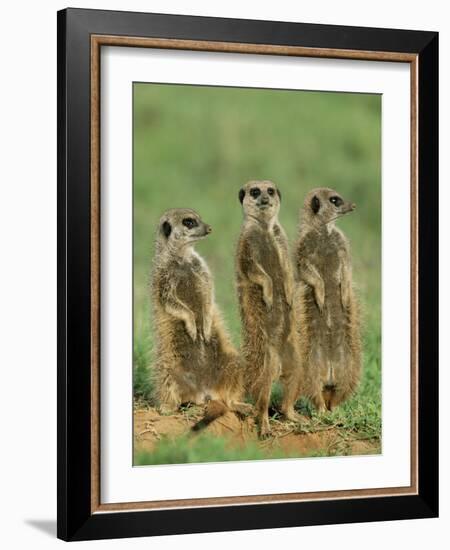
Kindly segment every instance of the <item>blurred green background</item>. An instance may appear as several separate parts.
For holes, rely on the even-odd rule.
[[[292,243],[295,239],[299,213],[305,194],[314,187],[325,186],[334,188],[347,199],[357,203],[357,210],[337,223],[350,239],[353,258],[354,280],[362,304],[364,323],[364,375],[359,395],[341,409],[348,419],[354,408],[369,404],[379,427],[381,407],[380,394],[381,206],[381,95],[170,85],[134,83],[134,382],[135,396],[152,403],[152,390],[148,370],[152,362],[153,339],[148,288],[149,272],[154,251],[154,238],[158,219],[167,208],[188,207],[195,209],[213,228],[212,235],[197,245],[197,250],[206,259],[215,278],[216,297],[236,346],[240,339],[240,326],[234,280],[234,253],[242,217],[238,196],[239,187],[248,179],[272,179],[282,191],[280,219]]]

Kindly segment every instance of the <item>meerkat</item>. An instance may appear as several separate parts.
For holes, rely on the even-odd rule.
[[[317,188],[307,194],[302,211],[297,242],[295,248],[295,264],[297,273],[298,287],[296,298],[299,322],[298,326],[299,344],[305,376],[304,393],[309,396],[319,411],[331,410],[350,396],[356,388],[359,381],[361,366],[361,351],[359,306],[353,290],[350,248],[347,238],[335,225],[335,221],[340,217],[353,211],[356,207],[353,203],[346,201],[334,190],[327,188]]]
[[[239,199],[243,208],[244,218],[238,242],[236,254],[236,268],[237,286],[242,326],[242,344],[246,389],[254,399],[261,437],[267,437],[270,433],[268,412],[272,383],[280,377],[283,388],[283,396],[281,410],[285,417],[291,420],[299,420],[300,416],[293,410],[299,391],[300,366],[295,329],[293,303],[294,283],[293,268],[289,253],[286,235],[278,220],[281,198],[281,193],[272,181],[248,181],[239,192]]]
[[[209,414],[218,417],[229,409],[246,415],[250,406],[240,401],[243,394],[243,376],[238,354],[232,344],[215,301],[212,276],[205,261],[193,248],[195,242],[211,234],[211,227],[203,221],[195,211],[190,209],[172,209],[165,212],[159,222],[157,230],[156,249],[153,266],[151,284],[156,342],[156,358],[154,370],[156,389],[160,410],[163,414],[174,413],[182,403],[200,404],[209,403]],[[216,404],[224,404],[222,408]],[[211,407],[212,402],[217,406]]]

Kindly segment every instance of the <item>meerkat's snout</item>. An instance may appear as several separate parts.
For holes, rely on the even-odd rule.
[[[196,240],[205,237],[213,231],[210,225],[202,221],[200,217],[196,216],[197,217],[187,217],[182,220],[182,225],[184,226],[186,235],[189,239]]]
[[[318,188],[311,191],[306,197],[303,209],[306,218],[308,218],[313,225],[319,226],[323,224],[327,224],[334,221],[338,218],[355,210],[356,204],[352,202],[344,200],[337,192],[329,188]]]
[[[164,213],[160,220],[158,238],[161,239],[160,244],[169,243],[173,247],[182,249],[186,246],[204,238],[212,232],[211,226],[203,221],[197,212],[191,209],[170,209]]]
[[[280,192],[273,182],[267,180],[259,181],[253,180],[246,183],[244,187],[239,192],[239,199],[244,208],[244,212],[248,215],[258,219],[271,219],[277,214],[280,204],[281,196]]]
[[[346,212],[344,213],[349,213],[355,210],[356,209],[356,205],[357,204],[348,202],[347,204],[346,202]]]
[[[257,187],[251,189],[250,193],[253,198],[256,198],[256,205],[261,209],[266,209],[273,206],[273,200],[270,199],[275,196],[275,189],[272,187],[268,187],[260,189],[261,188]]]

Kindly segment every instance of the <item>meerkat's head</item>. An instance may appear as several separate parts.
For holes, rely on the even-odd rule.
[[[281,193],[275,184],[269,180],[259,181],[253,180],[246,183],[239,191],[239,199],[243,207],[245,215],[253,218],[267,222],[277,217],[279,211],[281,199]]]
[[[305,199],[303,209],[303,218],[305,222],[317,226],[325,225],[333,222],[338,218],[352,211],[357,207],[354,203],[347,201],[338,193],[334,190],[329,188],[316,188],[309,192]]]
[[[212,230],[211,226],[203,222],[198,213],[191,209],[180,209],[168,209],[162,216],[159,221],[157,233],[157,242],[160,249],[169,247],[174,250],[178,249],[182,249],[207,236]]]

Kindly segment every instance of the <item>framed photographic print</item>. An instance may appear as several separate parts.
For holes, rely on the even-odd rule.
[[[58,535],[64,541],[429,517],[438,515],[438,288],[437,284],[438,238],[438,34],[433,32],[365,28],[75,9],[58,12]]]

